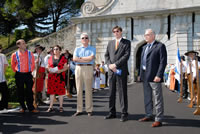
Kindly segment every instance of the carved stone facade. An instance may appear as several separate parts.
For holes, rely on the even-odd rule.
[[[82,5],[82,16],[73,19],[73,23],[77,24],[76,35],[76,45],[79,46],[80,44],[80,35],[83,31],[89,33],[90,37],[90,44],[96,47],[96,63],[101,63],[104,59],[104,53],[105,53],[108,41],[114,39],[111,29],[117,25],[121,26],[123,29],[123,37],[131,40],[131,56],[129,60],[129,65],[130,77],[133,81],[135,79],[134,75],[137,75],[139,66],[141,49],[144,44],[144,36],[145,29],[150,28],[154,29],[157,35],[156,39],[162,42],[166,45],[168,54],[168,63],[173,64],[175,63],[177,48],[179,47],[181,55],[182,54],[189,50],[200,50],[200,42],[199,38],[200,34],[200,0],[142,0],[108,0],[103,3],[104,7],[98,7],[97,1],[93,0],[89,0]],[[88,12],[86,10],[88,5],[92,4],[94,8]]]
[[[113,34],[111,30],[114,26],[118,25],[123,28],[123,37],[129,39],[131,42],[131,55],[129,60],[129,64],[130,80],[134,80],[138,72],[140,57],[141,49],[144,44],[144,36],[145,29],[150,28],[154,29],[157,35],[156,39],[162,42],[166,45],[167,49],[168,57],[168,63],[173,64],[175,63],[177,48],[179,47],[181,55],[182,54],[189,50],[200,50],[200,2],[199,0],[87,0],[81,7],[82,12],[82,16],[71,19],[74,25],[70,27],[64,29],[56,33],[44,38],[41,43],[48,45],[57,43],[64,46],[64,48],[68,48],[72,53],[76,46],[81,46],[80,34],[83,32],[87,32],[90,37],[90,44],[96,48],[97,55],[96,56],[96,63],[100,63],[105,60],[104,56],[109,39],[110,40],[114,39]]]

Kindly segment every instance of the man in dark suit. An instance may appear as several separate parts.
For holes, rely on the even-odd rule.
[[[161,82],[163,82],[163,76],[164,72],[167,62],[167,54],[165,45],[155,40],[155,32],[151,29],[147,29],[144,36],[147,43],[143,48],[141,56],[140,78],[143,82],[144,94],[144,98],[145,110],[146,116],[143,118],[139,119],[139,121],[144,122],[153,120],[153,108],[152,93],[153,93],[155,100],[155,110],[156,114],[155,117],[155,121],[152,125],[152,127],[155,127],[162,126],[162,122],[164,110],[163,98],[162,91],[162,87]]]
[[[127,63],[130,55],[131,48],[131,44],[129,40],[122,38],[122,28],[118,26],[115,26],[112,30],[113,33],[116,39],[114,40],[109,41],[105,55],[106,64],[108,65],[109,70],[108,74],[109,80],[109,87],[110,91],[109,98],[109,114],[103,119],[109,119],[116,118],[116,110],[115,106],[116,96],[116,90],[118,90],[120,103],[121,107],[121,117],[120,121],[123,122],[127,120],[128,120],[128,113],[127,111],[128,107],[127,88],[127,83],[128,67]]]

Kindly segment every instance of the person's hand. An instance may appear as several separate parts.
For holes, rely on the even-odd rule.
[[[39,61],[38,57],[35,61],[35,62],[37,65]]]
[[[110,69],[114,72],[116,72],[117,71],[116,66],[115,64],[111,64],[109,65],[109,69]]]
[[[156,76],[153,81],[156,82],[160,82],[161,80],[161,78],[157,76]]]
[[[64,69],[68,69],[69,68],[69,64],[65,63],[63,67]]]

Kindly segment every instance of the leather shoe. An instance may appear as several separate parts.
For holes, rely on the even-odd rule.
[[[112,114],[108,114],[108,115],[103,118],[106,119],[111,119],[116,118],[116,115]]]
[[[122,115],[120,119],[120,122],[124,122],[128,120],[128,116]]]
[[[152,125],[152,127],[158,127],[162,126],[162,123],[157,121],[155,121]]]
[[[77,116],[82,115],[82,112],[77,112],[72,116]]]
[[[88,116],[92,116],[92,112],[88,112]]]
[[[24,109],[20,109],[19,112],[21,113],[25,113],[25,110]]]
[[[39,113],[39,110],[33,109],[35,110],[29,111],[32,113]]]
[[[150,117],[145,117],[140,119],[137,121],[144,122],[150,121],[154,120]]]

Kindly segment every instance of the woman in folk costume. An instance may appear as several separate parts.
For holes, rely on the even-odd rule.
[[[96,64],[96,67],[94,71],[94,81],[95,79],[94,84],[94,89],[100,89],[100,70],[99,66],[100,68],[100,64]]]
[[[169,89],[172,91],[176,90],[175,89],[175,80],[176,82],[175,75],[175,66],[173,65],[171,65],[171,68],[169,73],[170,77],[170,84]]]
[[[36,66],[33,72],[32,73],[34,80],[33,88],[34,98],[34,106],[36,109],[38,104],[42,104],[43,103],[42,100],[42,92],[44,84],[45,74],[45,69],[44,58],[41,54],[43,50],[44,52],[45,47],[39,46],[41,45],[37,45],[35,46],[34,55],[33,53],[35,60],[35,64]]]
[[[105,80],[105,75],[106,71],[105,73],[106,69],[105,71],[104,61],[102,61],[102,63],[100,67],[100,88],[104,89],[106,85]]]
[[[59,95],[59,101],[60,105],[59,112],[63,112],[63,97],[66,93],[65,84],[65,71],[68,69],[67,60],[64,55],[61,55],[61,47],[59,45],[55,45],[53,49],[54,55],[49,58],[48,63],[48,72],[49,70],[48,79],[48,83],[47,87],[48,87],[47,93],[50,94],[50,105],[47,111],[47,112],[51,112],[54,111],[53,107],[54,99],[55,95]]]

